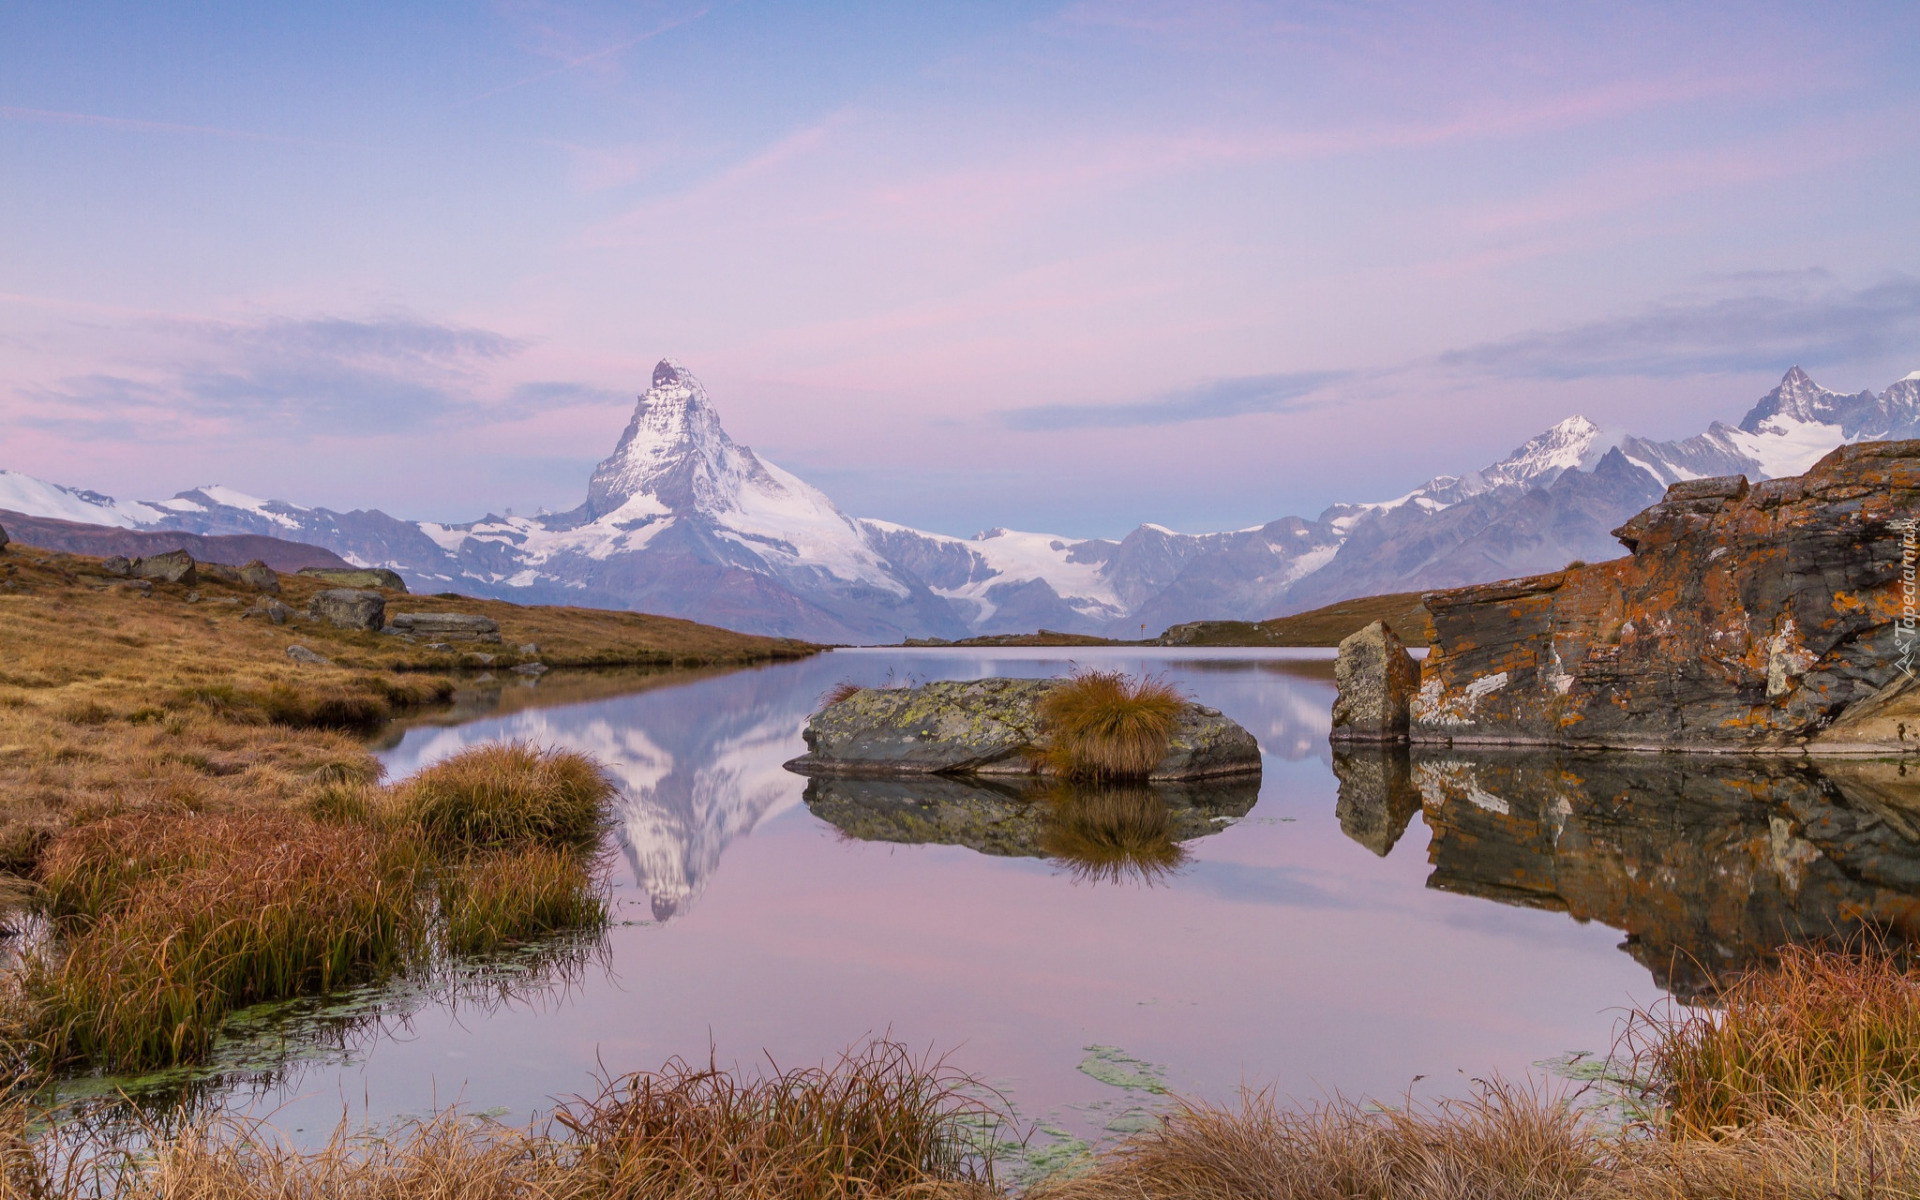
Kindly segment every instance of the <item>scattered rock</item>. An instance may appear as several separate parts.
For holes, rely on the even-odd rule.
[[[491,665],[495,660],[495,656],[487,653],[469,652],[464,657],[474,664],[484,666]]]
[[[130,574],[137,578],[191,586],[197,582],[196,562],[184,548],[132,560]]]
[[[518,646],[518,653],[522,655],[536,656],[541,652],[540,647],[537,643],[527,643]]]
[[[280,591],[279,575],[261,560],[255,559],[244,564],[236,571],[243,582],[259,591],[277,595]]]
[[[324,665],[328,663],[327,659],[303,645],[295,643],[288,646],[286,650],[287,656],[294,661],[305,664]]]
[[[385,599],[379,592],[346,588],[324,590],[314,594],[308,605],[309,616],[326,621],[338,628],[356,630],[377,631],[382,628],[385,618]]]
[[[1420,669],[1385,621],[1375,621],[1344,639],[1339,645],[1335,671],[1338,694],[1333,707],[1331,738],[1342,741],[1403,741],[1408,737],[1410,702],[1420,687]]]
[[[413,634],[444,640],[480,641],[497,643],[501,641],[498,624],[492,619],[478,614],[406,612],[394,614],[390,620],[394,628]]]
[[[348,588],[377,588],[405,593],[408,589],[403,579],[394,571],[383,568],[337,568],[307,567],[298,571],[300,575],[318,578]]]
[[[454,648],[450,643],[442,642],[432,642],[426,644],[425,648],[431,651],[440,652],[451,652]]]
[[[278,600],[270,597],[261,600],[241,614],[242,618],[261,617],[276,625],[282,625],[295,614],[291,608]]]
[[[201,594],[197,591],[189,591],[185,598],[185,603],[192,604],[196,604],[201,602],[202,598]]]
[[[123,578],[128,577],[132,571],[132,563],[128,558],[121,556],[112,556],[103,560],[97,569],[105,575]]]
[[[518,664],[510,669],[515,673],[528,676],[538,676],[548,672],[549,668],[538,662]]]
[[[1023,775],[1035,773],[1038,754],[1048,743],[1037,712],[1038,701],[1062,680],[993,679],[929,683],[916,688],[864,689],[812,716],[803,734],[810,752],[788,763],[788,768],[806,774],[850,773]],[[1251,734],[1216,710],[1189,703],[1182,708],[1166,754],[1148,777],[1157,781],[1257,773],[1260,769],[1260,748]]]
[[[237,569],[222,564],[202,562],[197,565],[197,572],[203,580],[209,579],[233,586],[240,586],[243,581]]]

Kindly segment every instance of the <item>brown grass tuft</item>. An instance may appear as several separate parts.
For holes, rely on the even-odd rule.
[[[1783,947],[1776,966],[1750,972],[1725,983],[1715,999],[1720,1011],[1685,1008],[1674,1003],[1657,1014],[1641,1011],[1631,1018],[1624,1041],[1639,1074],[1655,1081],[1676,1137],[1716,1137],[1741,1128],[1786,1120],[1830,1120],[1856,1112],[1909,1112],[1920,1106],[1920,973],[1903,954],[1872,944],[1844,952],[1801,946]]]
[[[466,955],[484,954],[562,931],[595,929],[607,921],[608,907],[594,863],[575,851],[533,847],[481,856],[444,870],[438,882],[445,945],[450,952]]]
[[[534,846],[586,850],[596,843],[605,827],[607,804],[615,789],[603,771],[585,754],[558,748],[542,749],[516,742],[476,746],[419,773],[402,786],[406,808],[431,844],[443,852]]]
[[[595,1098],[563,1106],[554,1117],[583,1147],[580,1165],[609,1195],[647,1197],[720,1195],[814,1200],[922,1194],[944,1183],[992,1187],[992,1137],[1010,1124],[1003,1111],[973,1080],[936,1062],[917,1059],[899,1043],[876,1041],[826,1067],[781,1070],[756,1078],[673,1060],[658,1072],[640,1072],[613,1081]]]
[[[851,680],[842,680],[823,693],[819,701],[819,709],[824,709],[842,702],[865,690],[865,687]]]
[[[1186,701],[1175,687],[1157,678],[1134,679],[1119,671],[1080,671],[1047,692],[1037,709],[1050,743],[1047,759],[1057,772],[1072,779],[1144,779],[1167,752],[1171,734]]]

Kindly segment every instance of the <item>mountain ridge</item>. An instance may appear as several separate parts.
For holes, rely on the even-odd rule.
[[[1608,432],[1582,415],[1566,418],[1486,467],[1431,479],[1392,501],[1331,504],[1316,517],[1288,516],[1241,530],[1189,534],[1146,523],[1121,538],[1073,538],[1001,528],[964,539],[843,512],[826,494],[732,440],[699,379],[671,358],[660,360],[613,452],[595,467],[579,508],[531,517],[489,515],[461,524],[407,521],[376,510],[305,508],[209,484],[161,501],[125,501],[0,469],[0,507],[69,521],[214,535],[253,534],[310,542],[360,564],[390,567],[424,590],[461,590],[527,602],[643,609],[758,632],[838,643],[1054,630],[1130,637],[1194,619],[1266,619],[1362,595],[1452,586],[1555,569],[1569,560],[1615,557],[1620,551],[1608,532],[1680,480],[1732,473],[1759,479],[1799,473],[1840,443],[1920,434],[1920,371],[1877,392],[1833,393],[1795,366],[1733,426],[1717,421],[1701,434],[1667,442]]]

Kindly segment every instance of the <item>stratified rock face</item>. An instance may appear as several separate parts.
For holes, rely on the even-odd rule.
[[[344,588],[324,590],[314,594],[309,601],[308,611],[310,616],[344,629],[378,631],[384,626],[384,598],[379,592]]]
[[[474,640],[498,643],[500,639],[498,622],[481,614],[439,613],[394,613],[389,620],[390,628],[399,632],[445,640]]]
[[[191,585],[197,582],[196,562],[186,550],[175,550],[133,560],[130,566],[131,575],[136,578]]]
[[[1426,595],[1436,634],[1411,711],[1411,737],[1416,743],[1521,744],[1733,750],[1881,750],[1913,747],[1920,724],[1920,701],[1894,639],[1903,602],[1900,577],[1906,520],[1920,511],[1920,440],[1847,445],[1823,458],[1806,475],[1750,485],[1741,477],[1683,481],[1617,531],[1631,557],[1542,576]],[[1881,716],[1872,728],[1850,719],[1871,707]]]
[[[1346,741],[1399,741],[1408,738],[1410,703],[1420,685],[1420,670],[1396,634],[1382,621],[1376,621],[1345,638],[1339,645],[1335,671],[1338,694],[1332,712],[1332,739]]]
[[[1035,773],[1039,754],[1050,744],[1037,711],[1040,700],[1061,680],[994,679],[929,683],[915,688],[863,689],[813,715],[803,733],[810,752],[786,765],[806,774],[957,774],[1022,775]],[[1259,772],[1259,745],[1249,732],[1216,710],[1187,703],[1174,727],[1167,752],[1148,777],[1155,780],[1174,780]]]
[[[1818,766],[1776,757],[1651,755],[1536,751],[1431,750],[1414,747],[1410,767],[1431,832],[1429,886],[1602,922],[1627,933],[1624,948],[1651,971],[1658,984],[1685,996],[1712,990],[1715,974],[1764,965],[1782,944],[1814,942],[1873,929],[1920,934],[1920,781],[1898,775],[1898,763],[1846,761]]]

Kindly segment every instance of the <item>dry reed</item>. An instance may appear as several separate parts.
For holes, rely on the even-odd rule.
[[[575,851],[534,847],[480,856],[443,870],[438,883],[444,944],[451,953],[467,955],[485,954],[562,931],[591,929],[606,923],[608,908],[593,861]]]
[[[1719,1011],[1672,1006],[1658,1013],[1639,1012],[1631,1020],[1624,1040],[1640,1074],[1655,1080],[1676,1136],[1715,1137],[1737,1128],[1780,1121],[1824,1120],[1855,1111],[1908,1111],[1920,1104],[1920,973],[1901,954],[1871,944],[1844,952],[1792,945],[1781,949],[1777,964],[1725,982],[1715,999]]]
[[[1049,690],[1038,704],[1038,714],[1048,739],[1047,762],[1062,776],[1083,779],[1134,779],[1146,777],[1166,754],[1172,732],[1186,702],[1175,687],[1155,678],[1133,679],[1120,671],[1081,671]]]

